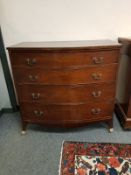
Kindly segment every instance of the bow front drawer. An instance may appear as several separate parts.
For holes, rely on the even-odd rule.
[[[89,67],[82,69],[72,69],[54,70],[43,70],[42,68],[37,69],[33,69],[24,68],[24,69],[17,67],[18,68],[14,68],[15,78],[17,83],[36,83],[57,85],[58,84],[80,84],[101,82],[108,81],[115,81],[116,79],[116,70],[118,65],[116,64],[110,64],[108,65],[96,67]]]
[[[106,116],[107,116],[107,118],[111,117],[112,113],[113,107],[112,103],[114,103],[112,100],[111,102],[97,103],[90,103],[71,105],[48,105],[29,103],[21,103],[21,109],[24,119],[28,121],[28,120],[37,121],[50,121],[59,123],[59,122],[69,121],[76,122],[74,121],[87,120],[97,120],[98,118],[102,118]],[[73,117],[76,116],[75,118]]]
[[[87,65],[100,65],[112,63],[116,63],[118,62],[119,54],[118,50],[110,50],[108,51],[104,51],[86,52],[83,51],[79,52],[78,51],[71,53],[73,52],[58,52],[46,53],[48,52],[42,53],[12,53],[12,55],[13,59],[11,61],[13,66],[26,67],[34,68],[35,67],[41,67],[49,69],[55,68],[74,67],[76,66],[79,67]]]
[[[38,102],[44,104],[50,104],[73,103],[81,102],[98,101],[109,100],[113,100],[115,97],[115,83],[100,83],[102,84],[92,85],[94,84],[89,85],[85,85],[67,86],[63,86],[65,85],[59,86],[55,86],[35,85],[28,85],[30,84],[20,85],[19,88],[18,95],[21,102],[29,101],[32,102]]]

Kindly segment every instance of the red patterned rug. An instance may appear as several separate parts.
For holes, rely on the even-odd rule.
[[[131,144],[123,144],[103,143],[97,143],[77,142],[71,142],[65,141],[62,146],[61,159],[60,164],[59,175],[131,175]]]

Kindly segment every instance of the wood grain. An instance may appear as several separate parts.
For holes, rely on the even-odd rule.
[[[78,84],[87,84],[100,82],[111,81],[115,81],[116,79],[116,71],[118,66],[119,65],[114,63],[114,64],[105,65],[101,66],[90,67],[77,69],[72,69],[54,70],[45,70],[41,68],[34,68],[33,70],[28,68],[23,68],[15,67],[14,70],[14,76],[16,80],[17,83],[30,83],[43,84],[47,85],[48,84],[55,85]],[[102,76],[96,80],[93,76],[93,74],[96,74],[96,76]],[[29,76],[33,76],[32,77],[30,80]]]
[[[23,118],[26,120],[26,119],[30,119],[34,121],[36,120],[45,121],[45,120],[48,121],[52,122],[58,120],[59,123],[61,123],[61,121],[66,121],[64,122],[71,120],[71,121],[88,120],[98,120],[99,118],[103,118],[106,116],[111,116],[112,114],[113,107],[112,103],[114,103],[112,100],[111,102],[107,102],[101,103],[98,102],[94,103],[76,104],[72,105],[44,105],[41,103],[21,103],[21,109]],[[100,109],[100,112],[97,114],[93,114],[92,111],[94,109]],[[43,112],[43,115],[39,116],[36,116],[34,112],[36,112],[34,111]]]
[[[93,84],[86,85],[66,86],[55,86],[49,85],[51,86],[37,85],[31,85],[27,84],[19,86],[18,94],[19,96],[19,101],[22,102],[38,102],[44,104],[51,104],[72,103],[83,102],[94,101],[94,102],[98,101],[100,102],[104,100],[113,100],[115,97],[115,86],[116,86],[114,82],[110,82],[112,83]]]
[[[12,57],[13,57],[12,61],[12,65],[14,66],[23,67],[36,68],[41,67],[47,69],[53,69],[71,67],[69,68],[77,67],[75,66],[80,67],[88,65],[106,64],[113,63],[117,63],[119,58],[119,50],[111,50],[107,51],[103,51],[87,52],[79,52],[77,51],[73,53],[67,52],[59,52],[49,53],[51,52],[45,53],[31,53],[33,52],[25,53],[20,53],[22,54],[16,53],[12,53]],[[34,61],[36,62],[33,62]]]

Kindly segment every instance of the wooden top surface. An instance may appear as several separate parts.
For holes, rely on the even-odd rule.
[[[26,42],[20,43],[6,48],[9,50],[15,49],[16,50],[20,50],[24,49],[24,50],[28,49],[32,49],[34,50],[38,49],[47,50],[64,49],[72,49],[70,48],[77,49],[84,49],[89,48],[91,49],[99,47],[101,48],[112,47],[119,47],[122,45],[118,43],[118,42],[110,40],[86,40],[80,41],[81,40],[77,41],[57,41],[41,42]]]
[[[131,37],[119,37],[118,40],[120,43],[131,43]]]

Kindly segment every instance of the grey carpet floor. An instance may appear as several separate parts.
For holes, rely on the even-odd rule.
[[[63,140],[76,141],[99,142],[127,143],[131,143],[131,131],[123,131],[116,117],[114,117],[114,132],[110,134],[106,128],[105,128],[103,124],[91,125],[86,127],[70,129],[58,129],[44,128],[39,126],[33,125],[28,126],[27,134],[24,136],[21,135],[21,128],[20,117],[19,113],[14,113],[12,114],[4,114],[0,119],[0,175],[58,175],[58,168],[60,156],[61,146]]]

